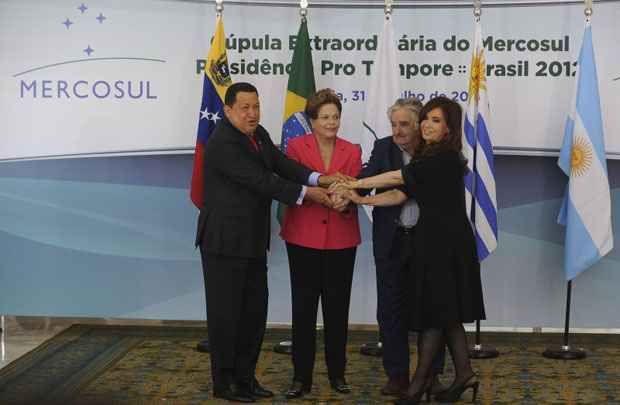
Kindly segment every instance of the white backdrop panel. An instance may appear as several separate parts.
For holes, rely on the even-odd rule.
[[[193,149],[202,85],[201,75],[196,71],[197,61],[206,56],[214,27],[215,13],[213,4],[166,0],[103,0],[87,2],[83,12],[75,1],[19,0],[0,0],[0,159],[8,159],[97,153],[152,152]],[[521,151],[560,149],[565,114],[571,107],[575,66],[584,25],[582,4],[520,7],[510,6],[486,8],[483,13],[483,33],[493,38],[494,47],[503,45],[496,40],[523,40],[532,47],[541,46],[542,41],[556,41],[561,51],[488,50],[487,63],[520,69],[521,75],[501,76],[501,67],[494,69],[488,78],[493,114],[493,143],[499,150],[517,149]],[[427,98],[439,93],[460,97],[466,96],[470,50],[446,50],[443,45],[452,38],[469,41],[474,33],[471,8],[423,8],[394,9],[394,29],[402,49],[397,54],[406,71],[400,82],[403,92]],[[317,8],[309,10],[309,28],[312,39],[318,35],[321,49],[315,45],[313,55],[317,86],[335,88],[345,100],[341,135],[357,143],[366,95],[369,79],[366,66],[374,57],[373,43],[382,26],[383,10],[379,8]],[[292,55],[288,37],[296,33],[299,22],[297,7],[254,5],[226,5],[223,18],[230,47],[228,54],[235,81],[246,80],[256,84],[262,97],[263,123],[278,143],[287,75],[273,71],[273,64],[288,64]],[[595,4],[593,26],[607,148],[611,157],[620,157],[620,97],[620,53],[616,51],[620,35],[620,1]],[[334,43],[348,44],[361,40],[361,49],[333,50]],[[453,73],[423,74],[435,63]]]

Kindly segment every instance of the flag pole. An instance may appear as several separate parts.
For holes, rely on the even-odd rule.
[[[571,304],[572,279],[567,282],[567,296],[565,318],[565,325],[563,337],[563,345],[559,347],[548,347],[543,353],[544,357],[552,359],[573,360],[577,360],[586,358],[586,353],[584,349],[571,347],[569,343],[570,308]],[[592,0],[584,0],[584,12],[586,25],[590,22],[593,11],[592,4]]]
[[[480,320],[476,320],[475,344],[469,348],[469,357],[476,359],[484,359],[495,358],[499,356],[499,351],[494,347],[481,344]],[[473,4],[474,8],[473,13],[477,23],[479,22],[482,14],[481,5],[481,0],[474,0]],[[475,193],[472,193],[471,213],[468,213],[474,224],[475,222],[475,206],[474,201],[475,197]],[[474,131],[474,138],[477,144],[478,135],[477,132],[478,126],[474,123],[473,127]],[[477,148],[473,148],[474,153],[473,160],[475,168]],[[477,178],[474,175],[473,182],[474,182],[473,189],[475,190]],[[477,117],[477,110],[474,116]]]
[[[550,359],[573,360],[577,360],[586,358],[586,353],[584,349],[571,347],[569,344],[569,333],[570,313],[572,280],[569,280],[567,284],[567,297],[565,319],[565,325],[563,337],[563,345],[559,347],[549,347],[543,352],[543,356]]]
[[[273,346],[273,351],[280,354],[292,355],[293,349],[293,344],[292,340],[283,340]],[[299,3],[300,9],[299,11],[301,22],[304,23],[306,22],[308,3],[308,0],[300,0]]]
[[[375,342],[371,342],[363,344],[360,348],[360,353],[364,355],[377,357],[381,357],[383,355],[382,340],[381,332],[379,329],[379,340]],[[384,9],[385,19],[388,20],[391,18],[393,2],[393,0],[384,0]]]
[[[206,339],[201,341],[197,344],[196,349],[197,351],[206,353],[210,353],[210,347],[208,339]],[[215,9],[216,7],[216,18],[220,18],[223,12],[223,1],[225,0],[216,0]]]

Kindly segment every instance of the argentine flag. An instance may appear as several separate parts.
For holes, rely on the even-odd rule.
[[[493,148],[490,137],[490,113],[486,75],[486,68],[485,51],[483,46],[480,21],[476,18],[473,51],[470,70],[469,95],[467,110],[464,126],[463,154],[467,160],[468,172],[465,177],[466,207],[475,235],[479,262],[483,260],[497,247],[498,230],[496,193]]]
[[[592,37],[591,25],[588,20],[585,28],[582,45],[578,62],[577,85],[573,112],[567,117],[563,143],[560,153],[558,164],[569,179],[563,203],[557,221],[566,227],[564,262],[566,279],[571,280],[596,262],[613,248],[613,238],[611,222],[611,206],[610,191],[607,172],[605,148],[596,68]]]

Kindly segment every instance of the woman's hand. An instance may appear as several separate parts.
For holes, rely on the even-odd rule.
[[[347,198],[352,202],[357,205],[363,204],[362,203],[363,197],[362,197],[354,190],[346,190],[345,192],[346,198]]]
[[[328,191],[331,193],[335,192],[342,189],[345,190],[353,190],[358,188],[362,188],[361,185],[362,180],[358,180],[354,179],[352,180],[342,181],[334,183],[330,186]]]

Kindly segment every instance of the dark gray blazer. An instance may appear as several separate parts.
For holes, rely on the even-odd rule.
[[[225,117],[216,128],[207,142],[204,152],[204,205],[199,215],[196,239],[196,245],[200,245],[208,254],[252,258],[264,258],[269,247],[270,233],[270,217],[272,198],[287,204],[295,204],[301,192],[301,184],[305,184],[313,171],[286,157],[273,143],[265,129],[259,125],[256,131],[255,138],[259,146],[259,152],[255,149],[248,137],[232,125]]]
[[[376,259],[383,259],[388,258],[391,250],[394,234],[399,224],[399,219],[402,205],[397,206],[385,207],[374,207],[373,212],[373,225],[372,229],[373,243],[373,252]],[[359,178],[371,177],[386,172],[401,169],[403,166],[402,151],[393,141],[392,137],[389,136],[375,141],[369,160],[363,167]],[[385,192],[394,188],[404,190],[403,187],[393,187],[389,188],[378,188],[375,193]]]

